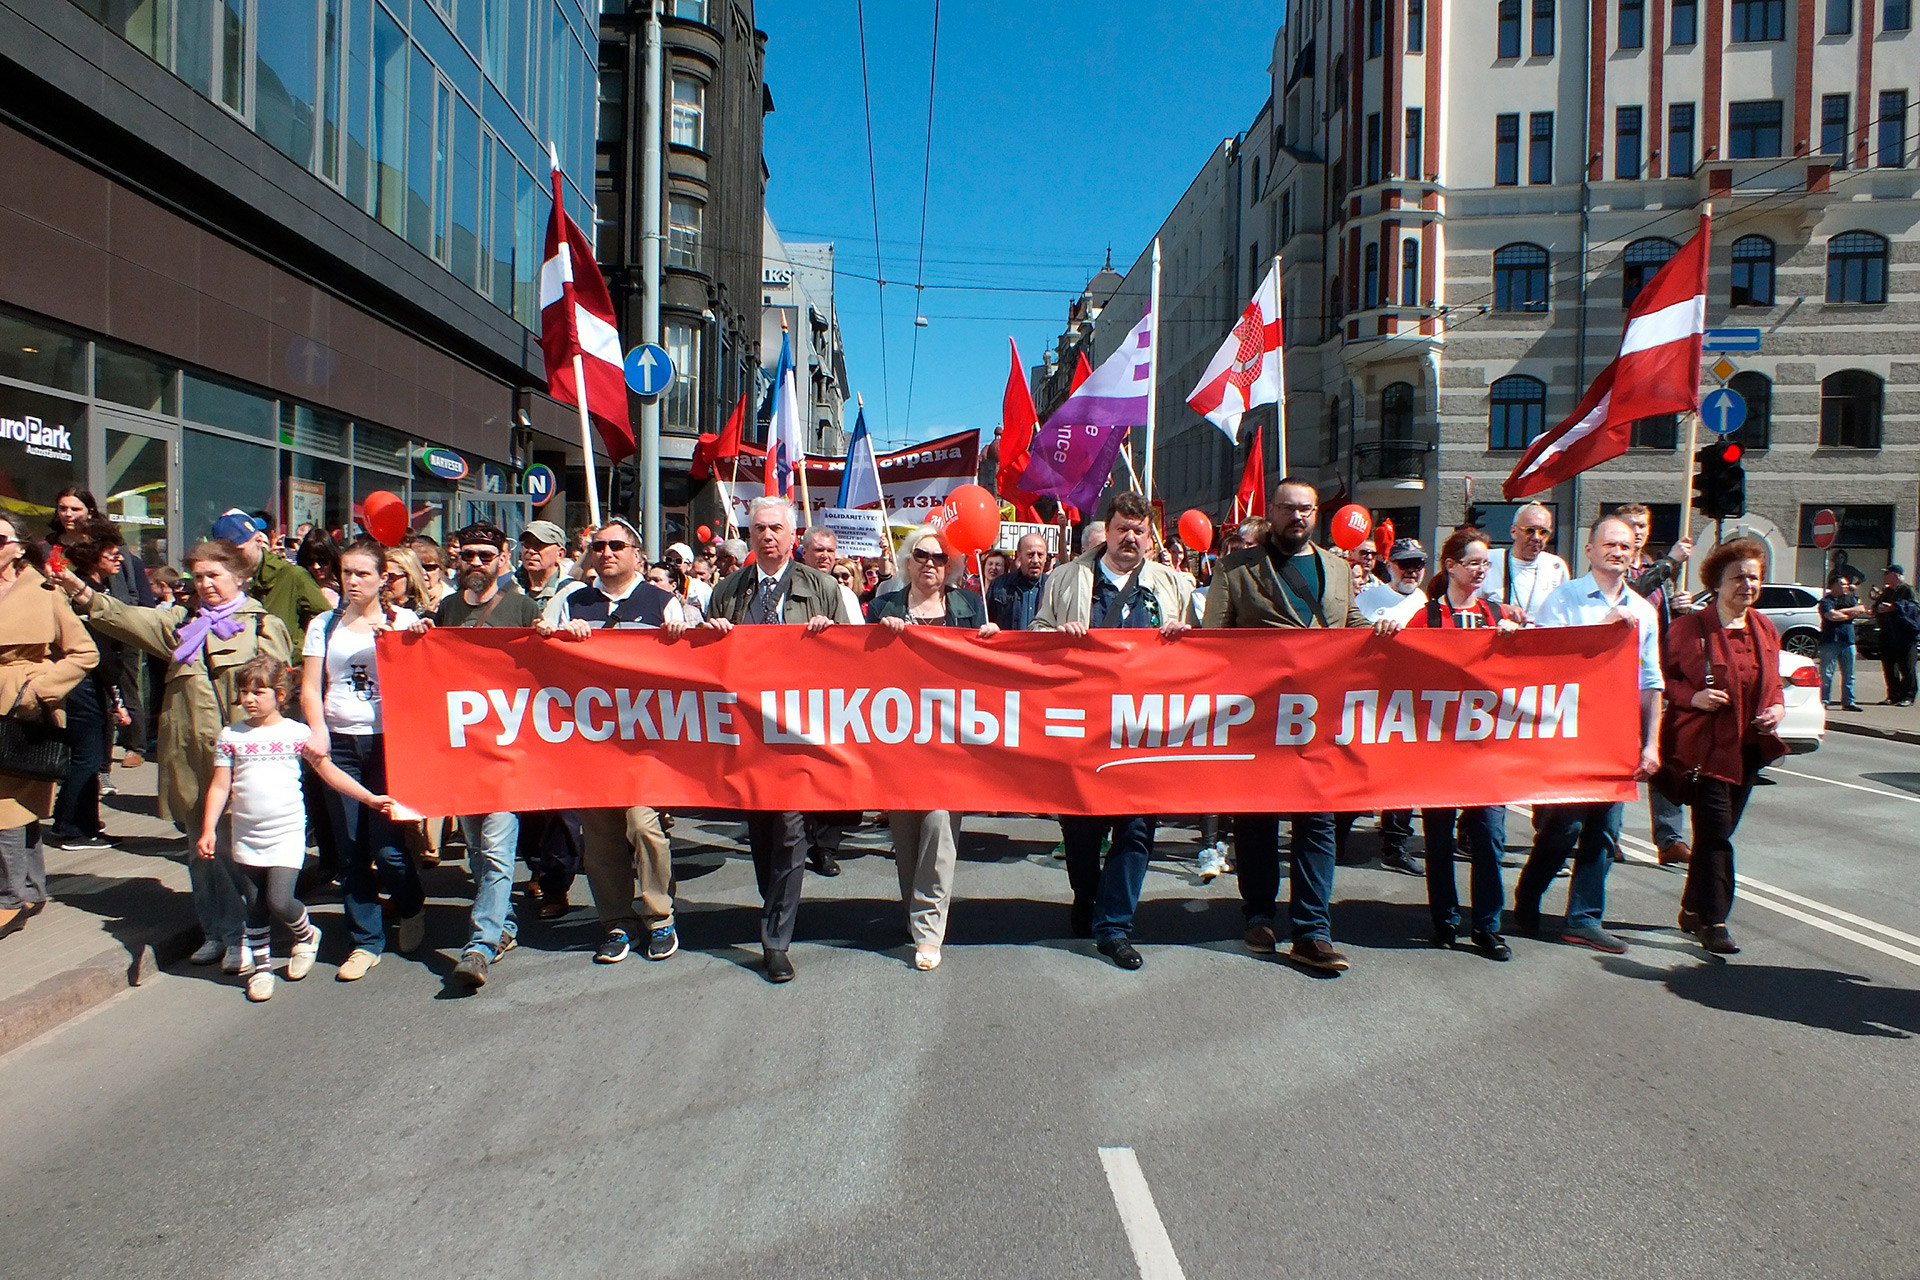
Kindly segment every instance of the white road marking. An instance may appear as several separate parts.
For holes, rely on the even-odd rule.
[[[1920,796],[1884,790],[1855,783],[1808,774],[1771,765],[1768,772],[1809,780],[1817,781],[1882,797],[1920,804]]]
[[[1184,1275],[1133,1149],[1129,1147],[1100,1147],[1099,1153],[1117,1208],[1143,1280],[1184,1280]]]

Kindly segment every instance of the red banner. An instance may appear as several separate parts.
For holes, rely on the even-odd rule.
[[[1633,629],[1622,624],[1506,633],[1410,630],[1387,639],[1359,630],[1193,632],[1169,642],[1154,632],[1100,631],[1081,639],[1025,631],[982,641],[965,632],[841,626],[813,636],[796,627],[742,627],[723,637],[699,630],[676,642],[655,631],[610,631],[576,643],[509,629],[453,629],[378,638],[389,789],[397,800],[428,815],[616,806],[812,810],[950,809],[1080,814],[1328,811],[1632,798],[1640,738]]]

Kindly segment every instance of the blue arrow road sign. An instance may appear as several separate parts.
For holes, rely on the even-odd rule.
[[[1761,350],[1763,334],[1760,328],[1715,328],[1706,330],[1703,337],[1703,350],[1721,352],[1757,352]]]
[[[1738,393],[1723,387],[1712,392],[1701,399],[1700,412],[1703,424],[1718,435],[1726,436],[1740,429],[1747,417],[1747,404]]]
[[[649,396],[660,394],[671,382],[675,372],[670,358],[664,348],[656,344],[641,344],[628,353],[624,365],[625,379],[630,388],[638,394]]]

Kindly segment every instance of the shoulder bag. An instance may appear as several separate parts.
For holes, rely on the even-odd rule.
[[[14,705],[0,721],[0,773],[48,781],[64,781],[71,770],[72,752],[63,730],[47,721],[22,718],[16,714],[19,701],[27,689],[24,684]]]

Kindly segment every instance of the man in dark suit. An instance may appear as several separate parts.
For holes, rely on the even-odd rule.
[[[760,497],[750,504],[748,535],[755,561],[728,576],[712,593],[705,627],[725,634],[737,625],[799,624],[814,634],[836,623],[850,623],[838,581],[827,574],[798,562],[794,557],[796,538],[794,507],[784,498]],[[788,955],[803,886],[808,846],[803,814],[797,811],[756,811],[748,814],[749,844],[764,905],[762,933],[766,980],[780,984],[792,980],[795,971]]]
[[[1221,560],[1209,589],[1203,625],[1208,628],[1265,628],[1362,627],[1368,625],[1353,604],[1351,565],[1345,560],[1309,542],[1317,512],[1317,491],[1310,482],[1284,477],[1277,485],[1267,513],[1272,523],[1265,540]],[[1321,972],[1341,972],[1348,967],[1347,959],[1331,945],[1329,907],[1335,871],[1334,815],[1328,812],[1291,814],[1290,960]],[[1279,816],[1274,814],[1245,814],[1235,818],[1237,865],[1249,949],[1270,954],[1279,948],[1276,927],[1279,878]]]

